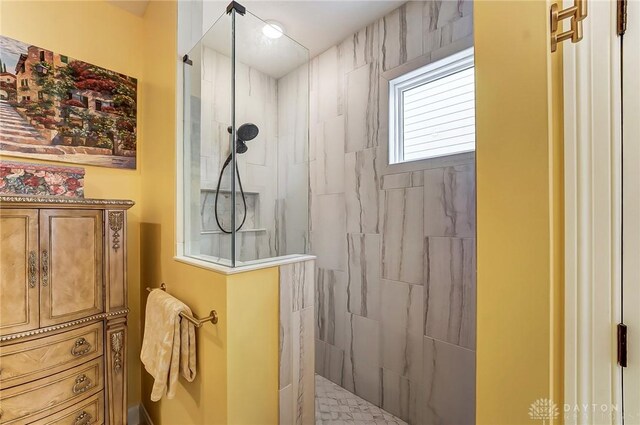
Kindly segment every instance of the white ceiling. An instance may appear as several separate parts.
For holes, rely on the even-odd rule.
[[[238,19],[236,26],[236,53],[239,61],[277,79],[333,46],[396,8],[405,1],[399,0],[390,1],[362,0],[357,1],[305,0],[273,1],[265,0],[240,0],[240,4],[246,7],[247,11],[265,21],[278,21],[283,27],[287,36],[275,40],[269,39],[262,34],[263,23],[255,17]],[[203,45],[227,56],[231,55],[229,50],[231,29],[228,17],[224,16],[228,1],[224,0],[205,0],[202,9],[205,35],[202,41]],[[308,49],[308,57],[306,50],[300,48],[298,43]]]
[[[236,53],[239,61],[277,79],[343,40],[352,34],[372,23],[404,3],[403,0],[384,1],[372,0],[347,1],[317,0],[298,0],[280,1],[258,0],[240,0],[241,4],[246,7],[247,11],[259,18],[246,16],[238,20],[236,26]],[[201,44],[227,56],[231,55],[229,48],[231,44],[231,20],[224,14],[229,1],[225,0],[205,0],[202,6],[203,29],[206,33]],[[265,37],[262,33],[263,24],[260,20],[266,21],[275,20],[283,26],[287,36],[275,40]],[[301,49],[299,45],[309,50]]]
[[[243,1],[238,1],[249,11],[263,20],[275,20],[283,24],[286,34],[307,48],[310,53],[310,57],[314,57],[369,24],[406,2],[404,0],[386,1],[369,0],[351,1],[309,1],[305,0],[289,1],[275,1],[261,0]],[[214,2],[221,3],[220,14],[224,12],[228,2]]]
[[[300,0],[280,1],[260,0],[240,1],[239,3],[246,7],[250,12],[264,20],[275,20],[283,24],[286,34],[309,49],[311,58],[316,56],[353,33],[378,19],[405,2],[405,0],[350,0],[344,1]],[[163,1],[161,0],[106,0],[138,16],[143,16],[149,1]],[[206,3],[205,7],[212,16],[221,16],[230,1],[202,0]]]

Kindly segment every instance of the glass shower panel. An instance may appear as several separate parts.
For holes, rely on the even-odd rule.
[[[185,255],[232,267],[308,252],[309,213],[308,114],[309,79],[308,50],[282,33],[274,38],[269,36],[269,25],[247,11],[244,15],[232,12],[221,17],[189,54],[192,65],[185,65],[185,128],[184,177],[185,207],[184,216]]]
[[[267,36],[269,25],[248,11],[245,15],[238,18],[236,24],[236,123],[240,134],[247,123],[256,125],[259,130],[258,137],[247,143],[248,151],[238,156],[238,165],[244,188],[248,214],[247,222],[237,235],[236,258],[242,261],[251,261],[307,252],[308,226],[308,50],[284,34],[276,38]],[[239,205],[238,216],[243,217]]]
[[[228,130],[232,124],[231,56],[232,46],[232,24],[230,15],[223,14],[187,55],[188,59],[184,64],[184,93],[190,95],[189,102],[185,97],[184,108],[184,156],[185,254],[194,257],[232,267],[231,245],[232,235],[224,232],[229,230],[233,213],[231,198],[232,187],[228,165],[220,176],[227,157],[231,151],[230,147],[231,137]],[[214,208],[217,196],[218,209]]]

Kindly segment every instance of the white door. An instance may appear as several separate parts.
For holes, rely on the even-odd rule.
[[[623,370],[623,405],[625,425],[640,424],[640,0],[630,0],[627,7],[628,17],[627,29],[622,39],[622,121],[622,162],[623,166],[622,175],[622,212],[623,216],[622,233],[622,279],[622,291],[623,321],[627,328],[627,365]]]

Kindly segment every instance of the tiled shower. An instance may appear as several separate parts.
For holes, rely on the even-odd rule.
[[[233,63],[235,67],[235,118],[239,126],[243,123],[253,123],[260,129],[257,138],[251,140],[245,154],[238,154],[237,165],[245,196],[244,202],[236,181],[238,220],[246,219],[235,236],[236,257],[239,262],[257,261],[290,254],[306,253],[308,249],[308,191],[308,52],[290,39],[282,39],[279,49],[280,54],[291,44],[298,50],[283,60],[275,55],[273,61],[277,66],[253,57],[248,49],[233,62],[227,53],[230,28],[226,28],[223,20],[219,20],[190,52],[193,65],[188,66],[188,85],[191,91],[189,112],[190,130],[189,192],[192,200],[189,246],[192,255],[223,263],[228,259],[234,237],[220,229],[230,230],[233,215],[230,166],[221,171],[230,152],[229,137],[231,93],[230,85]],[[252,20],[238,33],[239,43],[245,47],[247,40],[255,36],[255,17],[247,17]],[[219,184],[219,190],[216,218],[216,194]]]
[[[314,299],[299,304],[287,302],[286,275],[281,296],[281,333],[280,406],[283,422],[305,423],[310,419],[308,370],[313,369],[320,375],[409,424],[471,424],[475,422],[476,281],[475,276],[475,155],[471,153],[392,165],[388,165],[389,80],[473,46],[473,8],[471,0],[408,2],[317,56],[294,65],[282,73],[267,73],[250,55],[237,62],[238,123],[255,122],[262,133],[249,144],[249,152],[237,159],[247,196],[247,226],[237,233],[239,262],[309,251],[316,256]],[[228,153],[227,134],[229,59],[204,45],[202,50],[203,75],[193,75],[191,85],[203,84],[199,106],[206,120],[197,119],[192,136],[202,139],[200,150],[192,158],[200,182],[193,196],[202,206],[193,212],[195,250],[211,257],[224,257],[230,250],[230,237],[220,234],[211,211],[220,166]],[[229,218],[230,201],[221,192],[220,215]],[[316,335],[312,348],[310,330]],[[227,175],[222,187],[229,187]]]
[[[311,244],[317,259],[315,298],[316,372],[370,402],[412,424],[473,424],[475,413],[475,293],[475,175],[473,154],[387,166],[388,132],[387,80],[407,70],[429,63],[473,46],[472,1],[409,2],[311,60],[310,116]]]

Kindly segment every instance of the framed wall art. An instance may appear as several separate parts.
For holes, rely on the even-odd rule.
[[[68,56],[15,40],[4,36],[0,36],[0,155],[23,157],[129,169],[136,169],[137,133],[137,79],[132,77],[75,59]]]

